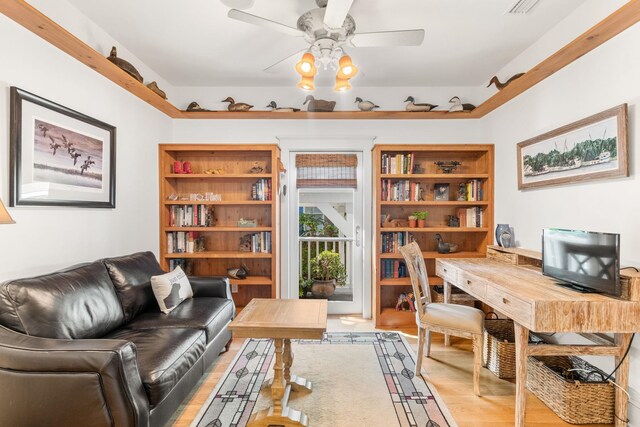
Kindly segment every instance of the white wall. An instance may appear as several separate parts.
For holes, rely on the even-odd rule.
[[[171,133],[171,120],[121,88],[0,14],[0,50],[3,54],[0,70],[0,140],[0,196],[6,204],[9,197],[9,87],[16,86],[117,127],[116,172],[117,183],[116,209],[94,209],[39,207],[8,208],[17,224],[0,226],[0,280],[47,272],[76,263],[158,247],[157,170],[157,143],[168,139]]]
[[[640,92],[640,56],[632,49],[640,44],[640,26],[636,25],[552,76],[485,118],[489,139],[496,144],[496,184],[495,188],[496,208],[495,223],[508,223],[514,227],[518,246],[540,250],[541,229],[545,227],[559,227],[621,233],[621,256],[623,265],[640,266],[640,228],[637,223],[640,210],[640,181],[637,174],[640,152],[637,148]],[[630,177],[543,188],[525,191],[517,191],[516,143],[530,138],[623,103],[629,104],[629,140],[631,172]],[[637,339],[630,353],[632,397],[635,405],[640,405],[639,395],[635,390],[640,390],[640,339]],[[632,407],[632,426],[640,426],[640,408]],[[611,357],[597,361],[607,371],[613,369]]]

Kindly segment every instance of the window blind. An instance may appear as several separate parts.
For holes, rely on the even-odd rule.
[[[332,188],[357,188],[357,156],[354,154],[297,154],[296,159],[297,179],[296,184],[297,188],[327,187]]]

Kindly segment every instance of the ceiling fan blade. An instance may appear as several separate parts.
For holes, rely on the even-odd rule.
[[[306,51],[308,48],[304,48],[299,50],[277,62],[264,69],[263,71],[269,73],[275,73],[279,72],[282,67],[290,61],[291,63],[291,69],[295,68],[294,58],[299,57],[301,53]]]
[[[425,32],[422,28],[417,30],[410,30],[388,31],[381,32],[359,33],[355,34],[351,40],[351,44],[355,47],[374,47],[397,46],[418,46],[422,44],[424,39]]]
[[[295,28],[264,18],[254,15],[235,9],[231,9],[228,13],[228,17],[236,20],[281,32],[282,33],[294,36],[304,36],[305,33]]]
[[[341,28],[354,0],[329,0],[326,7],[324,18],[324,23],[328,28],[333,29],[337,29]]]

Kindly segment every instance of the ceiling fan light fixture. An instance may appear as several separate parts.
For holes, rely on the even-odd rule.
[[[340,92],[344,92],[349,90],[353,88],[352,87],[349,82],[349,79],[344,79],[337,77],[336,78],[336,83],[335,81],[334,91]]]
[[[349,79],[353,77],[358,73],[358,69],[353,63],[349,55],[343,55],[340,59],[338,68],[337,77],[341,79]]]
[[[315,87],[314,80],[313,76],[309,77],[307,76],[303,76],[299,83],[296,86],[301,89],[307,91],[311,91],[315,90]]]
[[[316,75],[317,70],[315,66],[315,58],[311,52],[305,52],[300,60],[296,65],[296,70],[303,78],[306,77],[312,78]]]

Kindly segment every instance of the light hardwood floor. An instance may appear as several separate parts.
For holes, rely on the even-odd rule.
[[[515,383],[499,379],[486,369],[482,369],[480,383],[482,397],[475,396],[472,383],[473,354],[471,350],[471,341],[452,337],[450,347],[444,347],[442,335],[434,333],[430,358],[423,358],[423,370],[442,398],[460,427],[512,427],[514,423]],[[188,427],[204,402],[224,373],[242,345],[243,340],[235,338],[229,352],[222,355],[195,389],[182,411],[170,425],[174,427]],[[527,392],[526,427],[571,426],[560,419],[531,393]],[[376,330],[372,321],[350,316],[330,316],[327,331],[355,331],[360,332]],[[415,351],[417,342],[417,327],[401,330]],[[596,427],[602,425],[590,425]]]

